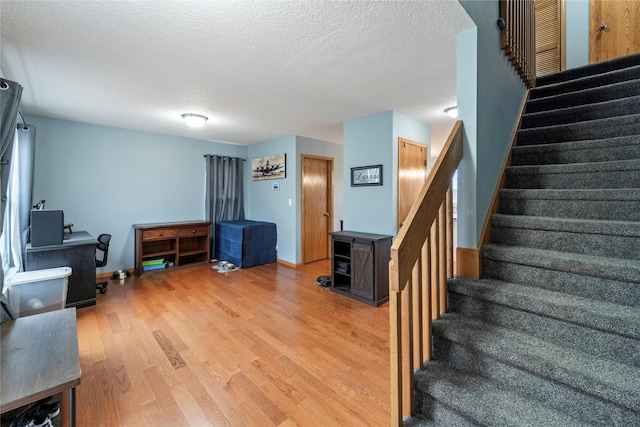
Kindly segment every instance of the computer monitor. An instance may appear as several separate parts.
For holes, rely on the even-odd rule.
[[[64,215],[62,210],[45,210],[32,210],[30,219],[31,229],[31,243],[32,247],[62,244],[64,232]]]

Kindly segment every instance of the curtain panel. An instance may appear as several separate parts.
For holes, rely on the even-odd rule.
[[[14,154],[16,158],[13,162],[17,169],[16,173],[11,175],[16,181],[12,191],[8,192],[8,210],[11,210],[10,217],[12,248],[12,254],[15,267],[22,271],[26,256],[24,249],[27,243],[29,228],[33,188],[33,177],[35,154],[36,128],[31,125],[17,125],[17,139]]]
[[[1,111],[0,138],[0,195],[1,199],[0,214],[0,228],[4,222],[4,219],[7,197],[6,198],[10,166],[10,162],[12,153],[16,127],[18,110],[23,88],[18,83],[2,78],[0,82]]]
[[[210,249],[212,259],[215,255],[215,223],[219,221],[244,220],[243,192],[243,159],[232,157],[213,155],[205,155],[206,161],[205,215],[207,220],[211,222]]]

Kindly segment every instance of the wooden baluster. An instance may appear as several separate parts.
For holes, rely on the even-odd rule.
[[[414,369],[420,369],[422,366],[423,357],[422,330],[422,293],[420,275],[421,277],[421,260],[420,257],[413,266],[411,283],[412,291],[412,320],[413,361],[412,365]]]
[[[413,337],[412,304],[412,286],[409,282],[401,293],[401,300],[402,340],[405,344],[402,349],[401,353],[402,361],[402,375],[405,380],[402,384],[402,411],[403,415],[408,416],[414,414],[414,404],[413,400],[414,388],[414,371],[412,362],[413,348],[412,335]]]
[[[446,194],[446,218],[447,240],[447,277],[450,278],[454,276],[453,261],[453,252],[455,243],[453,240],[453,229],[454,225],[453,218],[453,192],[450,186]]]
[[[424,312],[422,316],[424,339],[423,343],[424,347],[423,352],[425,360],[432,360],[432,321],[431,298],[431,278],[430,274],[431,268],[431,262],[430,239],[427,239],[422,247],[421,256],[423,260],[422,267],[423,291],[422,296],[423,300],[422,305]]]
[[[400,318],[401,308],[400,299],[397,292],[391,290],[389,298],[390,336],[390,373],[391,385],[390,389],[391,397],[391,426],[402,426],[402,400],[403,382],[402,371],[403,373],[401,355],[402,349],[401,316]],[[390,267],[390,274],[395,276],[397,281],[397,272],[393,272]],[[392,276],[391,281],[394,281]],[[391,263],[396,262],[392,260]]]
[[[438,284],[439,280],[439,256],[438,249],[439,231],[438,218],[437,216],[431,226],[431,235],[430,237],[431,253],[431,315],[432,319],[438,319],[440,314],[439,305],[440,300],[439,297],[439,288]]]
[[[439,295],[439,315],[447,311],[447,299],[446,284],[447,276],[446,278],[447,268],[446,227],[446,199],[444,199],[441,204],[439,210],[439,215],[438,224],[439,230],[438,232],[439,236],[438,247],[439,257],[438,255],[439,267],[438,293]]]

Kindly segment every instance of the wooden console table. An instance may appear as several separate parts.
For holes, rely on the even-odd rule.
[[[389,287],[388,282],[389,271],[388,266],[390,258],[390,249],[392,242],[392,236],[349,231],[331,232],[332,240],[332,274],[331,291],[374,306],[379,306],[389,300]]]
[[[168,268],[177,268],[208,263],[210,259],[210,231],[211,223],[207,221],[185,221],[185,222],[134,224],[135,234],[135,272],[138,276],[157,272],[166,271],[166,268],[156,270],[144,271],[143,264],[144,260],[163,259]]]
[[[38,401],[69,389],[69,426],[75,426],[75,387],[80,384],[81,374],[75,308],[68,308],[19,318],[1,324],[1,337],[0,368],[1,372],[0,403],[0,413],[4,413]]]

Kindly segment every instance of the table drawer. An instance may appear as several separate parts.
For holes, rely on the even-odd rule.
[[[142,232],[142,241],[149,240],[176,237],[177,235],[177,230],[174,228],[168,228],[166,229],[157,229],[145,231]]]
[[[182,237],[195,235],[199,235],[208,234],[209,228],[208,226],[195,226],[191,227],[179,228],[179,236]]]

